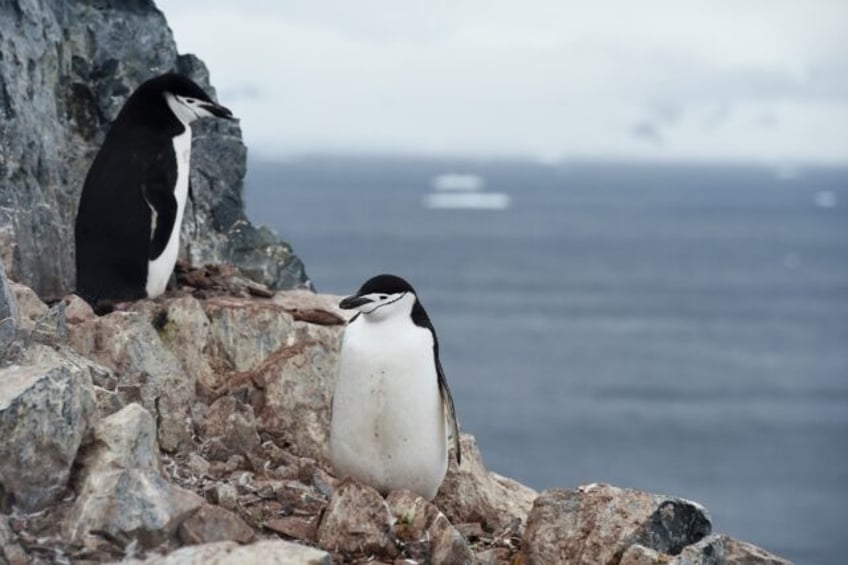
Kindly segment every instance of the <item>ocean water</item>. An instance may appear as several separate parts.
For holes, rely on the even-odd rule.
[[[274,228],[295,247],[318,291],[351,294],[367,278],[382,271],[400,274],[413,282],[438,331],[444,364],[464,430],[476,435],[487,467],[541,490],[600,481],[698,500],[710,510],[714,528],[805,564],[832,564],[840,561],[848,506],[848,168],[771,169],[764,166],[644,165],[607,163],[537,164],[532,162],[312,157],[282,162],[251,160],[246,185],[247,208],[252,219]],[[445,173],[477,174],[485,181],[485,191],[508,195],[511,205],[503,210],[430,209],[423,206],[434,176]]]

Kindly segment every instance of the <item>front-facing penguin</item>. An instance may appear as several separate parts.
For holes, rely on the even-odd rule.
[[[461,461],[458,427],[453,402],[439,358],[439,345],[433,325],[411,285],[400,277],[383,274],[366,281],[356,294],[342,300],[339,307],[359,311],[348,323],[344,333],[339,363],[339,373],[333,399],[330,438],[330,458],[337,473],[368,484],[384,494],[391,490],[408,489],[429,500],[434,497],[446,473],[448,464],[448,424],[453,438],[457,463]]]
[[[195,82],[178,74],[167,73],[144,82],[131,94],[111,126],[85,180],[76,218],[75,232],[77,279],[76,292],[95,307],[162,294],[173,270],[178,252],[180,228],[189,190],[191,139],[190,122],[203,117],[232,118],[231,111],[214,102]]]

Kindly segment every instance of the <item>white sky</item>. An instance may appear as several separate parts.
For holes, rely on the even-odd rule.
[[[641,159],[689,159],[848,163],[848,0],[577,0],[464,0],[407,2],[400,0],[259,0],[188,2],[184,0],[156,0],[174,32],[180,52],[193,52],[207,63],[220,100],[241,118],[245,141],[255,155],[282,156],[306,152],[393,152],[479,156],[586,157]]]

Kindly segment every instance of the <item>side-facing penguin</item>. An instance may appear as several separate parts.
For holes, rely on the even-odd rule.
[[[232,118],[232,112],[216,103],[194,82],[178,74],[167,73],[144,82],[131,94],[111,126],[85,180],[77,213],[75,229],[77,280],[76,292],[95,307],[162,294],[172,273],[178,252],[180,228],[189,190],[191,139],[191,121],[205,117]]]
[[[412,286],[399,276],[383,274],[366,281],[356,294],[342,300],[339,307],[358,311],[345,328],[341,350],[339,372],[333,399],[329,451],[336,472],[368,484],[384,494],[391,490],[408,489],[429,500],[434,497],[446,473],[448,464],[448,424],[452,435],[457,463],[461,462],[458,428],[453,401],[439,358],[439,345],[434,328]]]

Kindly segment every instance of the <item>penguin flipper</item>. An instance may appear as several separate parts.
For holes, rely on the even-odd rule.
[[[188,197],[191,202],[192,213],[193,217],[193,226],[194,230],[193,237],[196,239],[198,235],[197,210],[197,205],[193,189],[193,186],[189,178],[188,189]]]
[[[461,464],[461,454],[459,428],[452,396],[440,362],[437,357],[436,362],[436,366],[438,377],[439,388],[443,404],[446,410],[449,425],[451,426],[451,433],[455,450],[457,465]]]
[[[173,189],[175,178],[170,179],[164,168],[154,164],[148,170],[141,188],[145,200],[153,212],[151,232],[150,261],[158,258],[166,248],[174,228],[177,214],[177,202]]]

